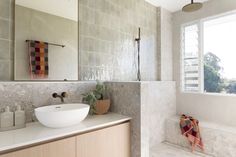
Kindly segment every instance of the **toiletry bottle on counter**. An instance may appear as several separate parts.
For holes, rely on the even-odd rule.
[[[1,122],[0,124],[2,125],[0,127],[3,128],[13,127],[14,125],[14,115],[12,111],[11,113],[9,106],[8,106],[4,109],[6,110],[2,113],[1,114],[0,116]]]
[[[20,105],[17,105],[17,110],[16,108],[14,119],[15,117],[14,122],[15,120],[15,126],[18,127],[24,127],[25,125],[25,111],[22,110]]]

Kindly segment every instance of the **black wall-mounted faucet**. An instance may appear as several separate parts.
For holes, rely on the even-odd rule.
[[[54,98],[60,98],[62,103],[64,103],[64,98],[68,97],[68,94],[66,92],[62,92],[61,95],[56,94],[58,93],[53,93],[52,96]]]

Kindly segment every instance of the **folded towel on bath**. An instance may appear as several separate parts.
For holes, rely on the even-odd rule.
[[[48,63],[48,43],[40,41],[29,40],[28,43],[29,54],[30,62],[30,74],[32,79],[43,79],[48,77],[49,68]]]
[[[193,118],[194,117],[188,116],[183,114],[180,118],[180,127],[182,134],[183,135],[187,138],[190,143],[190,144],[192,147],[192,151],[194,151],[196,147],[198,147],[202,150],[204,150],[204,147],[202,139],[200,133],[199,125],[199,121],[198,120]]]

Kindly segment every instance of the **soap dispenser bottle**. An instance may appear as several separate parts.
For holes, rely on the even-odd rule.
[[[14,116],[13,112],[11,112],[9,107],[8,105],[5,109],[5,112],[1,113],[0,117],[1,121],[1,127],[0,125],[1,130],[7,129],[14,126]]]
[[[14,119],[15,123],[15,127],[20,128],[24,127],[25,125],[25,120],[26,122],[25,118],[26,120],[25,115],[25,111],[22,110],[20,105],[17,105],[16,108]]]

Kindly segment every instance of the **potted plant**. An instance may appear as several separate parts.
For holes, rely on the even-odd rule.
[[[83,94],[83,102],[88,103],[90,106],[90,114],[96,114],[101,115],[107,113],[110,107],[110,100],[108,99],[104,99],[104,95],[106,91],[106,88],[104,84],[98,82],[96,86],[95,90],[91,91],[87,93]]]

